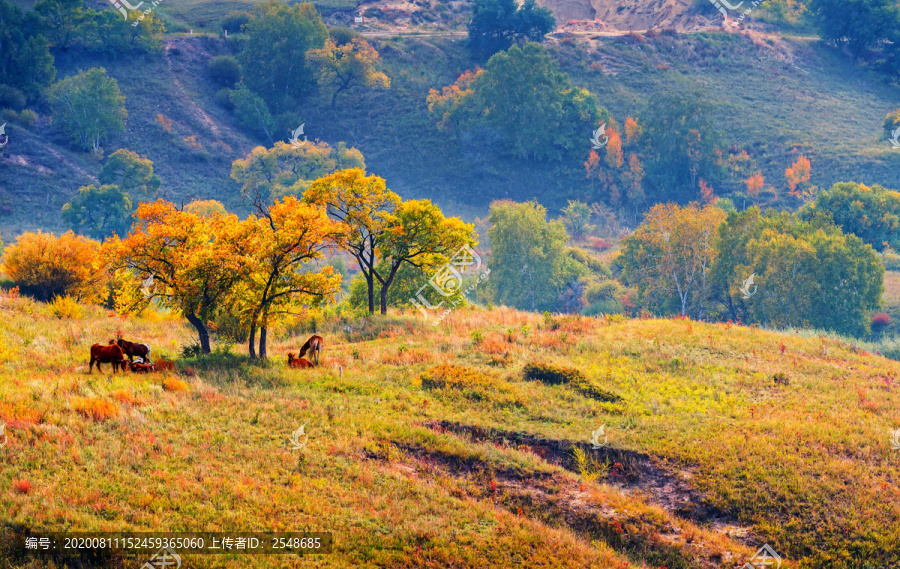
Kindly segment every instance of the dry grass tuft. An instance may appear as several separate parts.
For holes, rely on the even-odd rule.
[[[117,417],[119,413],[119,409],[114,403],[102,399],[92,398],[84,398],[76,401],[74,407],[78,413],[87,418],[100,422],[108,420]]]
[[[172,376],[168,376],[163,379],[162,386],[164,390],[173,392],[188,391],[189,387],[187,383],[183,381]]]

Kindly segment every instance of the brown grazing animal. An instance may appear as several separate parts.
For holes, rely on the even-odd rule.
[[[113,367],[113,372],[117,371],[119,366],[125,371],[125,365],[124,353],[121,347],[117,345],[107,345],[93,344],[90,349],[91,355],[89,366],[89,373],[92,373],[92,367],[96,361],[98,370],[102,372],[101,363],[112,363]]]
[[[318,366],[320,362],[320,353],[324,346],[324,339],[320,336],[312,335],[300,349],[299,358],[302,358],[309,350],[311,353],[311,357],[314,362]]]
[[[150,355],[151,349],[148,344],[143,344],[130,342],[123,339],[119,338],[116,344],[121,347],[125,354],[129,356],[129,361],[133,362],[135,356],[142,358],[146,361],[150,363]]]
[[[288,353],[288,363],[289,367],[304,368],[309,368],[313,367],[313,363],[303,358],[295,358],[293,353]]]
[[[138,362],[132,362],[130,365],[132,372],[139,373],[147,373],[155,370],[155,366],[152,364],[146,364]]]

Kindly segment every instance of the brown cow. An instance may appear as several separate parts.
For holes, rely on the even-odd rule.
[[[312,335],[300,349],[299,358],[302,358],[309,351],[311,351],[311,356],[316,365],[318,366],[320,362],[320,353],[324,346],[324,339],[320,336]]]
[[[125,365],[124,353],[121,347],[117,345],[109,345],[93,344],[90,349],[91,355],[89,366],[89,373],[92,373],[92,367],[96,361],[98,371],[102,372],[101,363],[112,363],[114,374],[120,365],[125,372]]]
[[[155,364],[146,364],[139,362],[132,362],[130,365],[132,372],[139,373],[147,373],[155,370]]]
[[[313,363],[303,358],[295,358],[293,353],[288,353],[288,363],[289,367],[304,368],[308,368],[315,367]]]
[[[142,358],[146,361],[150,362],[150,355],[151,349],[148,344],[135,343],[126,341],[120,337],[117,342],[117,345],[121,347],[126,355],[129,357],[129,361],[133,362],[135,356]]]

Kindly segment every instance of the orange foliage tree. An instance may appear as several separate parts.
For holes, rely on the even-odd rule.
[[[765,180],[761,173],[757,172],[757,173],[750,177],[744,180],[749,195],[754,198],[758,196],[765,184]]]
[[[5,249],[3,259],[3,271],[25,293],[32,295],[39,300],[48,301],[58,296],[70,295],[85,301],[96,301],[102,297],[108,279],[99,255],[101,243],[78,235],[70,231],[58,237],[40,231],[36,233],[24,233],[17,238],[16,242]]]
[[[245,231],[239,231],[247,240],[250,253],[244,256],[246,264],[245,277],[236,283],[231,305],[244,315],[249,328],[249,354],[254,359],[257,355],[254,345],[257,327],[260,331],[258,356],[264,359],[267,355],[267,330],[277,316],[290,312],[292,307],[300,305],[315,306],[332,299],[340,289],[342,277],[329,265],[317,271],[309,270],[311,263],[322,258],[325,250],[342,236],[345,227],[328,217],[324,208],[302,203],[293,196],[286,196],[269,207],[260,201],[254,202],[257,212],[240,224]]]
[[[390,89],[390,78],[375,68],[381,59],[378,53],[368,42],[360,38],[354,38],[349,42],[339,46],[329,37],[322,49],[313,49],[307,52],[306,57],[312,67],[316,69],[318,82],[323,91],[331,93],[331,107],[335,106],[338,95],[352,88]]]
[[[808,201],[814,197],[817,192],[817,188],[807,184],[811,177],[811,166],[810,162],[805,156],[801,155],[793,165],[785,170],[785,176],[788,183],[790,194],[804,201]]]
[[[119,288],[116,307],[125,312],[139,311],[155,299],[160,305],[178,311],[196,328],[202,352],[210,353],[209,333],[206,324],[223,307],[236,284],[248,275],[249,259],[253,243],[247,236],[246,228],[235,215],[212,212],[203,215],[178,210],[169,202],[159,200],[153,203],[141,205],[134,214],[136,221],[130,234],[126,238],[112,237],[103,244],[103,256],[111,269],[115,271]],[[146,284],[152,276],[152,287]]]

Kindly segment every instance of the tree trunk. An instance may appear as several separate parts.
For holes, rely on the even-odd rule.
[[[203,321],[194,314],[188,314],[186,317],[190,323],[194,326],[198,333],[202,353],[207,354],[211,353],[209,335],[206,325]]]
[[[370,314],[374,314],[375,310],[374,299],[374,282],[373,275],[370,273],[366,275],[367,286],[368,292],[368,306]]]
[[[260,328],[259,353],[259,359],[266,359],[267,355],[266,345],[267,339],[267,329],[264,323]]]
[[[387,314],[387,287],[383,285],[380,296],[380,312],[383,316]]]
[[[256,359],[255,343],[256,333],[256,322],[254,321],[251,325],[250,329],[249,338],[249,342],[248,346],[249,350],[249,355],[251,359]]]

